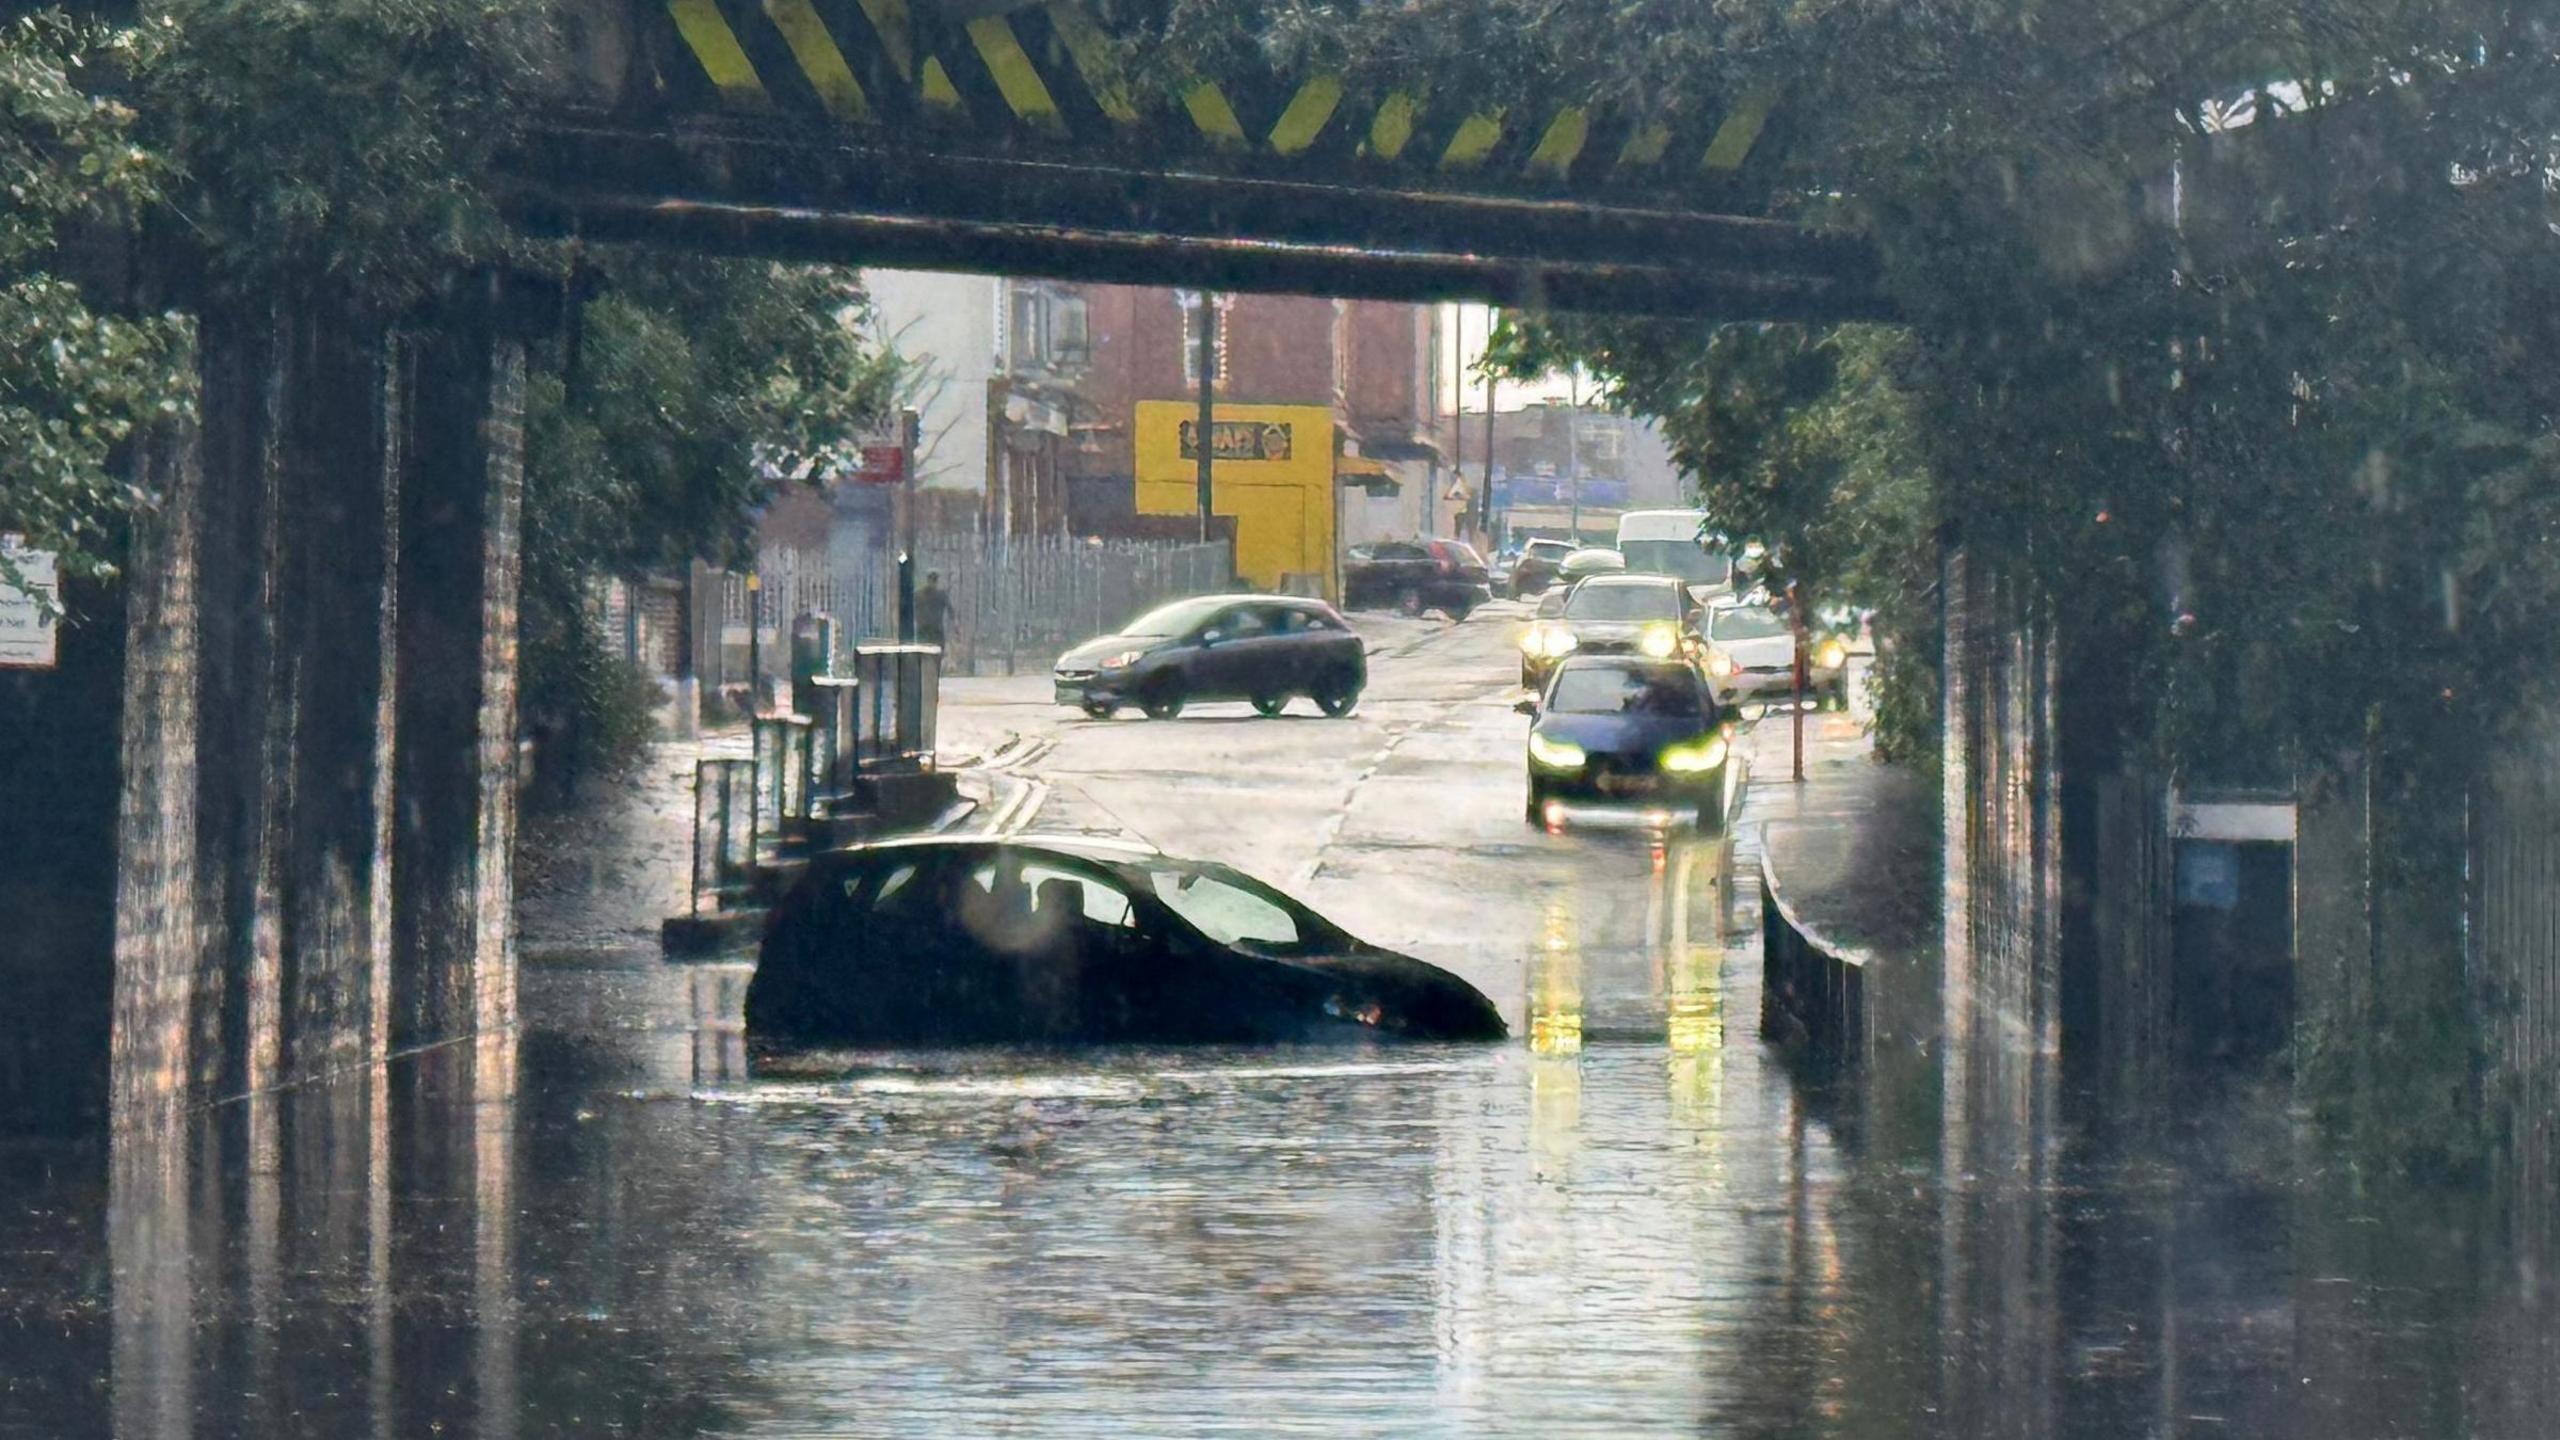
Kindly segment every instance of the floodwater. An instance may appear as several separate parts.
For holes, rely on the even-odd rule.
[[[102,1156],[14,1150],[0,1189],[11,1217],[0,1265],[0,1433],[36,1436],[1556,1436],[2539,1435],[2552,1433],[2560,1368],[2545,1268],[2482,1208],[2372,1189],[2319,1160],[2280,1109],[2246,1098],[2111,1141],[1976,1101],[1951,1121],[1935,1095],[1820,1083],[1757,1037],[1757,945],[1656,944],[1649,955],[1585,955],[1561,926],[1528,966],[1522,1039],[1492,1048],[821,1057],[807,1076],[748,1076],[733,1021],[745,971],[592,955],[527,962],[522,1035],[405,1058],[380,1074],[230,1105]],[[1618,1019],[1590,1021],[1614,985]]]

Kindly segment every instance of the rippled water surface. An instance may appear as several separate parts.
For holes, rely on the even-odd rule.
[[[421,1055],[382,1078],[244,1104],[111,1160],[34,1151],[12,1167],[0,1432],[31,1435],[1569,1435],[2548,1434],[2555,1357],[2539,1279],[2474,1216],[2397,1202],[2299,1158],[2290,1121],[2259,1106],[2137,1147],[1964,1118],[1961,1144],[1934,1099],[1883,1101],[1807,1084],[1755,1035],[1754,954],[1707,952],[1659,973],[1667,1011],[1651,1039],[1578,1038],[1571,1010],[1530,1004],[1539,1044],[1399,1051],[817,1056],[804,1075],[748,1077],[730,1028],[740,971],[589,962],[530,965],[522,1044]]]

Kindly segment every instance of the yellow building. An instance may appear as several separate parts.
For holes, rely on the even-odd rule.
[[[1218,404],[1213,409],[1212,512],[1234,518],[1238,575],[1259,589],[1338,597],[1335,422],[1331,409],[1320,406]],[[1190,402],[1144,401],[1137,403],[1134,430],[1135,504],[1141,515],[1192,515],[1197,511],[1196,405]]]

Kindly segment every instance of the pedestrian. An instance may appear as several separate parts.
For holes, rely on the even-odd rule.
[[[918,642],[940,646],[945,645],[952,606],[951,599],[942,586],[939,571],[928,571],[923,585],[915,594],[916,618],[915,632]]]

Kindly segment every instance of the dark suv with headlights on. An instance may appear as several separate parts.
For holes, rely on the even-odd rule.
[[[1730,738],[1719,706],[1695,668],[1684,659],[1576,656],[1561,663],[1540,697],[1519,702],[1518,709],[1534,718],[1526,749],[1528,823],[1544,826],[1558,822],[1567,799],[1693,810],[1700,828],[1720,827],[1725,809]]]
[[[1697,615],[1685,586],[1676,578],[1658,575],[1602,574],[1577,582],[1554,615],[1542,614],[1521,637],[1521,685],[1536,691],[1564,657],[1577,654],[1634,655],[1651,659],[1695,659],[1701,648],[1696,629]]]
[[[1266,716],[1278,716],[1292,697],[1307,696],[1329,717],[1349,714],[1366,682],[1365,645],[1339,613],[1321,600],[1287,596],[1243,595],[1198,597],[1160,606],[1116,633],[1081,644],[1061,657],[1054,670],[1055,699],[1102,720],[1124,704],[1136,704],[1151,718],[1172,719],[1192,700],[1245,700]]]

